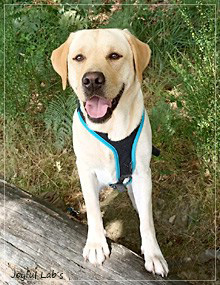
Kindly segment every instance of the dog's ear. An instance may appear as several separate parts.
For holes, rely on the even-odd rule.
[[[66,89],[67,81],[67,60],[69,49],[69,47],[73,38],[73,33],[71,33],[67,40],[59,47],[53,51],[51,57],[52,65],[55,71],[61,76],[62,80],[62,85],[64,91]]]
[[[134,64],[135,70],[137,74],[137,77],[140,83],[141,83],[142,79],[142,74],[143,72],[147,66],[150,60],[151,53],[150,46],[149,48],[148,44],[144,43],[131,34],[127,29],[125,29],[123,30],[128,41],[131,47],[133,53],[134,59]]]

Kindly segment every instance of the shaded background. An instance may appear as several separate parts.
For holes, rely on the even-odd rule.
[[[203,5],[215,3],[215,1],[169,1],[170,6],[167,1],[135,1],[100,1],[100,5],[96,5],[89,1],[81,1],[71,5],[66,1],[28,1],[30,5],[5,5],[5,148],[1,150],[1,162],[0,175],[4,177],[4,151],[5,149],[5,180],[37,195],[74,215],[82,222],[86,223],[85,207],[81,192],[72,148],[71,133],[72,116],[77,103],[76,97],[70,87],[63,91],[60,78],[52,68],[50,60],[51,52],[66,40],[70,32],[86,28],[126,28],[141,40],[149,44],[152,51],[151,61],[144,74],[143,86],[145,105],[149,113],[153,134],[153,144],[162,150],[160,157],[152,159],[154,218],[159,243],[170,266],[170,277],[175,276],[185,279],[214,279],[215,212],[215,185],[219,187],[215,165],[217,160],[216,153],[220,139],[219,133],[214,130],[219,121],[216,115],[215,78],[215,21],[216,5]],[[137,216],[131,205],[126,193],[120,194],[109,189],[105,189],[100,196],[105,225],[109,237],[139,253],[140,241]],[[0,119],[3,124],[4,117],[4,100],[1,96],[0,107]],[[0,63],[3,69],[4,61],[2,56]],[[195,5],[180,5],[189,2]],[[3,76],[0,81],[3,89]],[[3,130],[0,137],[3,141]],[[3,21],[3,11],[0,17]]]

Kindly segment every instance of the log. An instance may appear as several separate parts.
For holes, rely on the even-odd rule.
[[[66,214],[61,212],[50,205],[34,197],[30,194],[1,180],[0,185],[0,226],[1,230],[0,243],[0,280],[5,283],[0,284],[36,284],[68,284],[138,284],[172,284],[159,276],[155,276],[147,272],[144,267],[144,260],[138,255],[121,245],[111,242],[111,257],[100,267],[96,267],[85,261],[82,256],[82,250],[86,241],[87,227],[79,222],[69,218]]]

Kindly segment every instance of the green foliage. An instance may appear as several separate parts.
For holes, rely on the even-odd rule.
[[[189,38],[189,32],[182,20],[181,13],[181,6],[151,5],[130,5],[126,6],[122,6],[122,9],[112,15],[107,26],[102,27],[109,27],[118,28],[116,27],[126,28],[133,34],[137,36],[141,40],[148,43],[152,51],[151,68],[153,67],[157,71],[158,75],[163,77],[168,65],[169,67],[169,59],[167,52],[173,54],[180,50],[184,50],[187,38]],[[144,1],[138,1],[137,4],[142,2]]]
[[[0,68],[2,75],[0,81],[0,114],[3,114],[4,110],[4,101],[1,99],[3,99],[4,85],[4,75],[3,77],[4,71],[4,48],[3,44],[1,44],[0,47]],[[3,9],[0,9],[0,39],[1,43],[5,42],[4,41],[4,33],[3,35],[4,27],[4,13]]]
[[[156,140],[161,144],[166,143],[164,144],[169,144],[169,143],[172,138],[176,133],[180,124],[180,118],[178,115],[177,111],[172,110],[170,106],[162,100],[160,100],[152,109],[150,114],[151,124],[152,131],[154,135],[154,140]]]
[[[51,97],[50,93],[57,94],[60,90],[60,86],[55,84],[53,79],[55,74],[51,66],[50,58],[52,50],[56,48],[60,44],[66,40],[70,32],[80,29],[89,27],[89,23],[85,11],[81,11],[77,6],[39,6],[25,6],[20,5],[16,6],[6,6],[5,10],[6,20],[5,34],[6,40],[5,39],[6,51],[5,55],[6,63],[6,113],[7,117],[11,117],[19,116],[30,117],[33,115],[29,111],[33,95],[37,96],[38,100],[37,104],[41,103],[45,109]]]
[[[187,28],[190,32],[191,36],[188,40],[187,44],[188,46],[187,53],[180,52],[176,55],[172,56],[170,54],[170,61],[173,68],[176,73],[180,83],[177,87],[177,91],[181,94],[181,98],[184,102],[184,108],[189,120],[188,131],[190,131],[192,140],[195,143],[198,155],[203,158],[207,165],[214,162],[215,146],[214,147],[215,135],[215,106],[216,102],[215,93],[215,41],[214,34],[215,36],[214,7],[202,6],[198,6],[193,9],[185,8],[181,10],[182,18]],[[197,22],[193,10],[197,9]],[[220,141],[220,135],[218,135],[217,141]]]
[[[61,149],[66,145],[64,144],[68,143],[71,137],[72,129],[72,121],[73,113],[76,107],[77,101],[76,97],[75,97],[71,95],[67,97],[64,95],[60,95],[59,97],[57,96],[50,102],[48,107],[45,113],[44,122],[45,120],[46,127],[47,129],[52,130],[55,135],[56,142],[55,145],[57,148]]]

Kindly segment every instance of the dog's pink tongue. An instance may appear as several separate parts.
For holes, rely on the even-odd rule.
[[[86,105],[85,106],[86,110],[90,117],[95,118],[100,118],[104,116],[107,112],[108,107],[111,107],[111,100],[107,100],[107,99],[96,96],[93,96],[92,98],[86,101]]]

